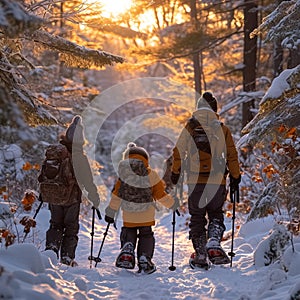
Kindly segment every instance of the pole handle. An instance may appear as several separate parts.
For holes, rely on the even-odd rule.
[[[230,197],[231,203],[235,203],[234,202],[238,203],[240,202],[239,195],[239,186],[236,187],[238,188],[234,188],[230,186]]]

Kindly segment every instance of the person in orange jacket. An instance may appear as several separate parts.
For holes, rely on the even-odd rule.
[[[105,211],[105,221],[109,223],[114,223],[116,213],[121,208],[122,212],[123,224],[120,235],[121,251],[116,261],[116,266],[122,268],[133,269],[135,265],[135,256],[134,252],[137,244],[137,255],[139,270],[148,273],[154,272],[156,268],[152,261],[155,245],[154,233],[152,227],[155,223],[155,201],[157,201],[167,208],[171,209],[175,211],[179,205],[179,201],[175,199],[165,191],[165,183],[154,170],[149,167],[149,154],[143,147],[139,147],[134,143],[130,142],[123,154],[123,158],[119,165],[119,178],[114,186],[110,202]],[[129,177],[121,174],[120,165],[134,163],[141,163],[146,172],[145,179],[149,180],[148,187],[143,189],[137,189],[135,195],[131,192],[131,196],[142,201],[147,197],[147,188],[150,192],[151,203],[139,203],[132,204],[123,190],[122,185],[122,181],[126,181]],[[135,205],[144,208],[137,208],[129,209]]]
[[[191,216],[189,226],[189,237],[192,241],[193,247],[195,251],[195,257],[190,261],[191,267],[202,267],[207,268],[210,262],[207,258],[207,254],[213,263],[229,263],[228,258],[220,245],[225,228],[223,206],[226,199],[226,182],[227,174],[229,173],[231,186],[237,188],[241,180],[241,176],[237,151],[229,128],[219,121],[219,117],[217,113],[217,101],[211,92],[205,92],[198,101],[196,110],[188,121],[183,129],[173,150],[173,155],[171,179],[173,184],[177,184],[181,172],[186,171],[189,196],[188,201],[189,212]],[[207,139],[199,139],[198,146],[195,140],[195,129],[202,127],[205,131]],[[209,146],[209,150],[200,148],[205,146],[205,141]]]

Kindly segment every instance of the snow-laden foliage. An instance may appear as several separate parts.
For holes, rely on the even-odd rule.
[[[294,247],[292,245],[288,247],[287,248],[281,258],[281,264],[283,268],[289,275],[294,276],[300,274],[300,244],[295,242]]]
[[[124,59],[122,57],[118,56],[102,51],[91,49],[78,45],[59,36],[53,35],[45,31],[37,30],[32,36],[33,40],[43,45],[43,46],[60,52],[60,56],[61,60],[65,62],[68,66],[72,67],[81,68],[89,68],[93,66],[99,67],[103,67],[105,65],[112,65],[115,63],[122,63]]]
[[[6,220],[13,217],[14,213],[14,210],[12,208],[12,204],[8,202],[4,201],[3,201],[1,202],[0,203],[0,220]]]
[[[253,219],[265,217],[270,214],[274,213],[274,207],[276,207],[276,203],[278,202],[278,194],[277,196],[278,187],[276,182],[270,182],[264,189],[261,195],[260,195],[258,199],[255,203],[253,208],[248,216],[248,221]]]
[[[13,144],[5,146],[1,149],[0,147],[0,162],[1,160],[0,169],[0,178],[6,178],[8,175],[13,178],[17,181],[21,182],[24,178],[24,172],[18,170],[22,170],[22,168],[25,163],[25,162],[22,156],[22,152],[21,148],[17,145]]]
[[[260,242],[254,252],[254,263],[256,267],[268,266],[276,261],[281,255],[283,251],[288,244],[290,240],[290,235],[285,226],[281,224],[275,224],[273,229],[270,235],[265,239]]]
[[[245,149],[250,153],[255,153],[257,163],[249,164],[248,168],[252,169],[252,180],[263,183],[266,187],[252,209],[248,219],[264,216],[267,213],[281,213],[281,209],[284,207],[290,215],[290,218],[299,218],[300,206],[299,202],[300,186],[299,180],[300,152],[300,141],[299,137],[300,123],[299,119],[300,103],[299,85],[300,73],[300,66],[283,71],[278,77],[274,79],[271,86],[261,101],[259,111],[253,120],[243,129],[243,133],[247,133],[240,140],[238,144],[241,149]]]
[[[253,100],[256,102],[260,102],[264,94],[264,92],[262,91],[254,91],[256,92],[250,91],[252,92],[240,92],[235,99],[234,99],[222,107],[219,113],[221,115],[225,113],[236,106],[246,103]]]
[[[12,38],[16,38],[21,34],[25,32],[23,31],[31,32],[41,27],[44,22],[42,18],[26,12],[24,8],[15,1],[7,0],[0,0],[0,29],[7,37]]]
[[[266,41],[277,41],[281,42],[283,47],[288,48],[295,48],[299,47],[300,41],[299,29],[300,17],[300,0],[294,0],[292,1],[282,1],[272,13],[266,17],[264,19],[262,23],[258,28],[253,31],[252,35],[256,35],[263,32],[267,32]]]
[[[0,0],[0,28],[1,32],[0,39],[0,109],[5,108],[6,113],[1,116],[1,124],[5,123],[20,130],[28,131],[24,125],[28,124],[32,126],[55,124],[57,121],[53,114],[49,113],[51,106],[49,102],[35,92],[36,86],[36,82],[32,81],[33,74],[38,74],[42,69],[45,73],[48,69],[44,67],[45,61],[38,62],[37,57],[37,53],[50,50],[57,53],[56,57],[70,66],[78,68],[89,68],[93,66],[101,67],[123,62],[123,58],[107,52],[81,46],[55,34],[51,34],[48,31],[52,23],[51,17],[52,17],[53,8],[50,1],[42,4],[32,2],[25,7],[21,6],[20,2],[13,0]],[[36,67],[35,63],[41,63],[43,66]],[[55,29],[51,27],[51,33]]]
[[[240,146],[247,143],[253,146],[269,135],[278,127],[282,124],[284,124],[290,127],[299,126],[299,121],[298,114],[300,107],[300,96],[298,91],[298,87],[300,80],[300,65],[297,67],[283,71],[280,75],[273,80],[272,84],[261,101],[259,111],[253,120],[243,129],[243,133],[248,133],[247,136],[243,137],[239,143]]]

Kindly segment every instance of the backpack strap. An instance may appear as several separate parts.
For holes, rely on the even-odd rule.
[[[195,116],[191,116],[193,117],[189,118],[188,123],[190,129],[193,130],[198,127],[202,125],[200,123]]]

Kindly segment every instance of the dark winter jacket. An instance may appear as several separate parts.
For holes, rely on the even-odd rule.
[[[91,170],[88,159],[83,150],[82,145],[75,145],[69,142],[65,137],[66,136],[61,136],[60,143],[66,146],[71,153],[72,157],[72,161],[74,173],[77,181],[74,190],[73,199],[73,203],[77,201],[81,202],[82,192],[83,187],[88,193],[88,199],[92,202],[93,206],[97,208],[99,205],[100,201],[96,186],[93,181],[93,178]]]

